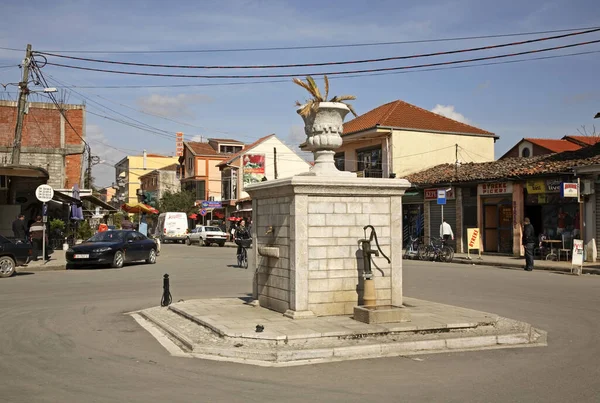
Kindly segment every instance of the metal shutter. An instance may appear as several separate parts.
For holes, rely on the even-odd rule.
[[[437,205],[435,200],[429,203],[430,213],[430,232],[429,236],[433,238],[439,238],[439,230],[442,222],[441,205]],[[456,234],[456,200],[448,200],[444,206],[444,217],[451,226],[454,233]]]

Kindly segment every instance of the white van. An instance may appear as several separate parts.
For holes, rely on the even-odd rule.
[[[185,242],[188,231],[188,219],[186,213],[180,212],[167,212],[159,215],[158,219],[158,223],[155,230],[155,236],[159,238],[162,243],[166,241]]]

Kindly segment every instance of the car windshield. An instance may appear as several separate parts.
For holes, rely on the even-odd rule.
[[[216,227],[205,227],[205,230],[208,232],[219,232],[221,231],[220,228]]]
[[[124,234],[123,232],[111,231],[106,231],[104,232],[100,232],[88,239],[88,242],[122,242],[124,238]]]

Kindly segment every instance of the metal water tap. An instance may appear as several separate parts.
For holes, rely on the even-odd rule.
[[[266,235],[272,234],[274,232],[273,227],[274,226],[269,226],[266,231],[265,234]]]
[[[366,225],[363,229],[365,233],[365,239],[360,240],[363,257],[364,269],[364,278],[369,279],[373,278],[373,275],[371,265],[373,255],[379,257],[380,253],[389,263],[391,263],[390,259],[385,254],[382,250],[379,244],[375,228],[371,225]],[[377,250],[371,249],[371,241],[375,240]],[[368,239],[366,237],[366,231],[369,227],[371,229],[371,233]]]

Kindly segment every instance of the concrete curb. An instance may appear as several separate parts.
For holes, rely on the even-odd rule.
[[[517,263],[511,263],[494,261],[482,260],[475,259],[471,260],[466,259],[462,258],[455,258],[451,263],[457,263],[471,265],[478,265],[498,267],[523,269],[524,263],[521,262]],[[544,265],[543,261],[534,261],[534,270],[552,271],[571,274],[571,268],[557,267]],[[587,269],[584,265],[583,270],[583,274],[591,274],[600,275],[600,269],[588,268]]]
[[[15,269],[17,273],[33,272],[54,271],[66,270],[66,262],[47,262],[49,263],[38,265],[32,265],[30,264],[26,266],[20,266]]]

